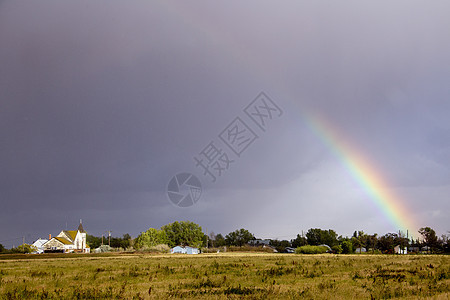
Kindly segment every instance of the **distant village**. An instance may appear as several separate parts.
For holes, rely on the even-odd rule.
[[[112,248],[110,235],[107,243],[103,244],[103,238],[88,235],[81,220],[76,230],[61,230],[59,234],[55,236],[49,234],[48,238],[39,238],[30,245],[25,244],[13,249],[9,253],[30,253],[34,254],[53,253],[94,253],[115,251],[130,252],[138,251],[145,252],[157,252],[187,254],[198,254],[204,252],[246,251],[257,251],[287,253],[334,253],[341,254],[380,253],[397,254],[420,253],[449,253],[449,236],[437,237],[433,229],[426,227],[419,230],[423,240],[412,240],[400,233],[389,233],[382,236],[365,234],[361,231],[355,231],[352,237],[342,237],[332,230],[325,230],[313,228],[291,240],[263,239],[258,239],[246,229],[240,229],[230,233],[225,236],[212,232],[208,235],[203,233],[202,228],[197,224],[188,221],[176,222],[162,226],[161,229],[150,228],[133,239],[128,234],[121,238],[114,238]],[[4,248],[0,243],[0,253],[8,253]]]

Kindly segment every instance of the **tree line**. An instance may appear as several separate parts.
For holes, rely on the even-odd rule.
[[[378,236],[378,234],[367,234],[362,231],[355,231],[352,237],[346,237],[340,236],[332,229],[325,230],[318,228],[311,228],[304,234],[298,234],[296,238],[291,240],[285,240],[271,239],[268,245],[280,252],[285,252],[287,248],[296,248],[304,246],[311,246],[326,245],[330,247],[334,253],[354,253],[358,248],[360,251],[364,248],[367,252],[380,253],[394,253],[394,248],[399,245],[401,249],[413,249],[417,251],[423,251],[425,246],[427,252],[432,253],[450,253],[450,243],[449,236],[438,237],[433,229],[429,227],[422,227],[419,232],[423,239],[411,239],[405,236],[401,233],[388,233],[384,235]],[[248,244],[251,240],[255,242],[251,244],[259,244],[254,234],[243,228],[230,232],[224,236],[220,233],[216,234],[212,232],[208,235],[203,233],[201,226],[192,222],[186,221],[176,222],[163,226],[159,229],[151,228],[141,234],[134,240],[133,244],[136,249],[141,249],[150,247],[154,247],[161,244],[166,244],[170,247],[181,245],[202,248],[206,247],[213,248],[219,248],[227,246],[241,247]]]
[[[404,236],[401,232],[397,233],[390,233],[380,236],[376,234],[367,234],[362,231],[355,231],[351,237],[344,237],[339,235],[332,229],[325,230],[318,228],[311,228],[304,234],[297,234],[296,238],[288,240],[271,239],[267,241],[257,240],[254,234],[243,228],[230,232],[224,236],[220,233],[216,234],[212,232],[208,235],[204,234],[201,226],[193,222],[187,221],[169,223],[159,228],[151,228],[141,233],[134,239],[128,234],[118,237],[105,238],[87,235],[87,243],[93,250],[103,245],[108,245],[112,248],[127,250],[131,249],[144,250],[163,245],[171,248],[178,245],[200,248],[220,248],[228,246],[241,247],[248,245],[251,240],[253,245],[264,244],[280,252],[286,252],[286,248],[297,248],[307,246],[327,245],[335,253],[343,254],[354,253],[357,249],[375,253],[394,253],[394,247],[399,246],[403,249],[433,253],[450,253],[450,240],[448,235],[437,236],[435,231],[429,227],[420,228],[419,232],[423,239],[414,240]],[[10,250],[6,249],[0,243],[0,253],[31,253],[34,249],[26,244]]]

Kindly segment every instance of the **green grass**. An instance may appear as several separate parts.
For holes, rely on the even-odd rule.
[[[107,255],[45,255],[4,257],[0,257],[0,299],[109,299],[113,298],[138,299],[188,298],[203,299],[259,299],[264,298],[287,299],[309,298],[316,299],[340,299],[355,298],[370,299],[403,298],[414,299],[425,298],[448,299],[450,295],[450,257],[434,255],[399,256],[389,255],[310,255],[251,253],[226,253],[222,254],[181,255],[121,254]]]

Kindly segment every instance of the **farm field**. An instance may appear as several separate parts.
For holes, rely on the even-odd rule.
[[[350,298],[367,299],[405,298],[412,299],[450,299],[450,256],[428,255],[407,255],[403,256],[385,255],[309,255],[253,253],[221,253],[219,254],[180,255],[130,254],[86,255],[70,255],[0,256],[0,299],[109,299],[113,298],[134,299],[156,299],[175,298],[208,299],[259,299],[263,298],[280,299],[296,299],[300,298],[317,299],[346,299]]]

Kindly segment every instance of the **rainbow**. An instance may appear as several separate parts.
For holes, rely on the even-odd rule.
[[[316,136],[326,145],[342,163],[362,189],[363,189],[372,201],[389,221],[395,230],[409,230],[413,232],[418,229],[407,210],[403,200],[390,189],[388,184],[384,182],[383,177],[374,165],[359,151],[357,146],[352,145],[349,139],[347,138],[323,118],[312,114],[307,115],[300,113],[302,119],[313,133]],[[182,5],[181,2],[163,1],[158,1],[161,8],[171,15],[178,17],[183,24],[200,33],[211,42],[217,45],[219,49],[222,49],[224,56],[231,58],[236,61],[251,75],[257,74],[261,81],[273,85],[274,81],[286,91],[290,90],[284,84],[284,83],[269,77],[259,65],[254,53],[250,53],[238,44],[233,37],[226,32],[220,31],[215,27],[208,23],[200,20],[190,8],[189,5]]]
[[[408,230],[411,232],[417,228],[410,216],[412,215],[407,210],[401,198],[392,191],[383,179],[383,177],[373,164],[368,161],[361,152],[357,150],[357,147],[352,145],[348,138],[343,135],[333,126],[323,118],[316,115],[310,114],[303,118],[310,129],[334,154],[342,163],[356,181],[370,197],[372,201],[391,223],[396,230]]]

